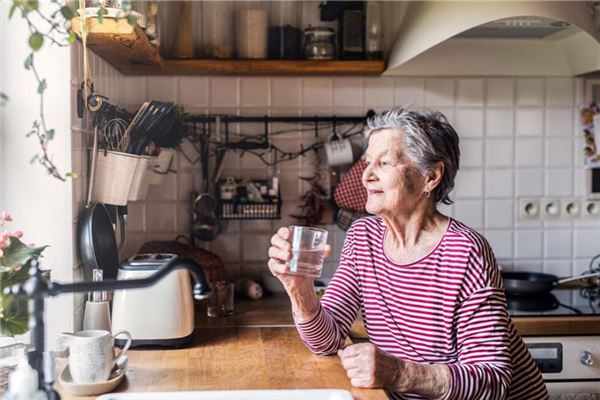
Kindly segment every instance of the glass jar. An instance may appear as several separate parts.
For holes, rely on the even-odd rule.
[[[299,15],[298,11],[299,7],[299,2],[295,1],[286,0],[282,1],[275,1],[270,3],[269,25],[268,36],[268,59],[299,59],[301,53],[302,31],[299,27]]]
[[[333,29],[325,27],[314,27],[305,29],[304,55],[306,59],[313,60],[333,60],[336,54],[335,47],[335,33]]]
[[[382,44],[382,5],[380,1],[367,1],[365,8],[366,8],[366,24],[365,28],[366,30],[365,35],[366,47],[365,51],[367,59],[375,59],[379,60],[383,59]]]
[[[260,1],[241,1],[236,2],[235,19],[235,46],[237,59],[263,59],[267,58],[267,35],[269,22],[268,18],[267,3]]]
[[[232,33],[233,15],[233,2],[225,1],[202,1],[202,30],[201,34],[202,44],[202,54],[203,58],[214,59],[228,59],[232,58],[233,52],[233,37]]]

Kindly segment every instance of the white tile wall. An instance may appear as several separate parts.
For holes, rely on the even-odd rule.
[[[544,271],[562,275],[581,272],[591,256],[600,251],[599,222],[543,223],[539,221],[517,221],[516,207],[519,197],[583,195],[584,185],[576,120],[580,81],[570,78],[525,78],[319,77],[122,77],[107,66],[103,68],[104,82],[114,85],[118,99],[125,105],[135,108],[145,99],[171,100],[184,105],[187,111],[199,113],[216,112],[243,115],[361,115],[369,108],[383,110],[389,106],[411,104],[439,110],[444,113],[461,137],[461,166],[451,198],[456,202],[450,206],[440,206],[440,210],[476,228],[488,238],[500,263],[507,269]],[[228,272],[233,276],[257,277],[266,270],[266,253],[271,234],[279,226],[297,222],[288,215],[298,211],[299,197],[306,188],[297,178],[311,174],[316,157],[312,154],[280,165],[283,200],[282,221],[230,221],[222,234],[207,246],[223,258]],[[178,176],[170,176],[162,186],[152,189],[146,201],[133,203],[130,208],[129,240],[127,250],[133,252],[146,240],[174,237],[189,232],[188,192],[199,184],[192,182],[192,167],[183,157],[178,157]],[[240,159],[239,152],[227,155],[225,170],[227,174],[265,174],[266,168],[257,158],[248,154]],[[282,149],[297,149],[301,143],[306,147],[315,141],[312,132],[293,131],[271,138]],[[334,254],[323,270],[326,276],[333,274],[345,234],[334,225],[329,225]],[[289,125],[274,124],[273,129],[287,129]],[[194,154],[190,146],[184,146],[187,154]],[[85,143],[82,139],[82,165]]]

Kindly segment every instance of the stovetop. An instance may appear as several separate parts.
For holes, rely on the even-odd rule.
[[[555,290],[547,294],[532,296],[507,296],[509,316],[526,316],[530,317],[543,316],[576,316],[580,315],[585,316],[596,315],[600,316],[600,298],[594,298],[590,303],[588,293],[579,289],[564,289],[562,290]]]

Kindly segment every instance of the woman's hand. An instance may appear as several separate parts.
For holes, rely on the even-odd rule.
[[[317,315],[320,305],[320,301],[314,290],[314,277],[308,276],[290,274],[286,262],[292,258],[292,250],[290,241],[291,231],[286,227],[281,227],[278,231],[271,239],[271,246],[268,252],[269,258],[268,265],[271,273],[281,281],[290,298],[292,306],[292,310],[295,320],[302,323],[311,320]],[[331,253],[331,247],[326,244],[325,251],[325,257]]]
[[[407,392],[419,394],[428,398],[436,399],[443,398],[450,388],[450,371],[447,365],[439,364],[422,364],[403,360],[381,350],[371,343],[359,343],[338,351],[339,356],[353,386],[364,388],[384,388],[392,391],[405,393]]]
[[[271,239],[271,246],[268,251],[269,258],[268,262],[268,266],[272,274],[278,278],[283,284],[288,293],[296,289],[306,287],[313,288],[314,277],[289,274],[289,268],[286,264],[292,257],[292,247],[290,241],[291,231],[286,227],[281,227]],[[329,256],[331,252],[331,245],[325,245],[325,256]]]
[[[384,388],[394,390],[398,387],[398,379],[401,375],[404,365],[403,361],[379,349],[371,343],[359,343],[338,351],[338,355],[341,359],[342,365],[346,369],[347,375],[350,379],[353,386],[363,388]]]

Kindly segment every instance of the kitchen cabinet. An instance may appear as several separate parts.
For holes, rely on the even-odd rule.
[[[232,60],[197,59],[174,60],[162,58],[157,49],[148,39],[140,27],[131,28],[123,19],[116,22],[110,21],[108,26],[106,19],[103,24],[98,24],[95,18],[88,18],[88,25],[89,35],[87,39],[87,44],[90,49],[124,75],[380,75],[385,69],[384,61],[378,60]],[[72,25],[74,30],[78,32],[80,23],[78,18],[73,18]]]

